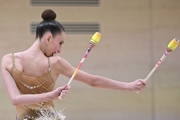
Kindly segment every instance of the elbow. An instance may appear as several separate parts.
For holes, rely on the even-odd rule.
[[[96,76],[94,76],[91,81],[90,86],[94,87],[98,87],[100,83],[100,82],[99,78]]]
[[[16,106],[20,105],[19,98],[18,96],[15,96],[11,97],[11,103],[15,106]]]

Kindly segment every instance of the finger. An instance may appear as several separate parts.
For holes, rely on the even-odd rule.
[[[139,86],[145,88],[146,84],[145,81],[141,80],[139,80],[137,84],[137,86]]]
[[[69,90],[62,90],[59,96],[60,101],[61,100],[67,95],[68,91]]]
[[[63,91],[61,88],[59,90],[61,91],[59,97],[57,97],[61,100],[65,97],[68,92],[68,89],[70,88],[66,88],[67,90],[64,89]]]
[[[67,94],[68,92],[68,90],[63,90],[62,89],[61,94]]]
[[[61,100],[65,97],[65,94],[61,93],[58,98]]]
[[[142,87],[140,86],[138,86],[138,91],[141,91]]]
[[[137,86],[141,86],[142,84],[139,80],[137,83]]]
[[[144,80],[141,81],[144,86],[146,86],[146,81],[142,81]]]
[[[65,97],[64,96],[62,92],[60,92],[60,94],[58,98],[61,100]]]
[[[65,85],[57,88],[60,90],[62,90],[66,89],[67,85]]]
[[[64,85],[66,86],[63,86],[62,90],[69,90],[70,88],[70,86],[68,85]]]
[[[146,85],[145,86],[143,83],[142,88],[145,89]]]
[[[61,100],[63,99],[61,95],[58,97],[60,101]]]
[[[69,90],[70,88],[70,86],[68,85],[66,85],[65,90]]]
[[[140,90],[141,90],[142,86],[143,86],[141,82],[139,81],[136,86],[137,89]]]
[[[59,89],[60,91],[68,89],[67,85],[63,85],[65,86],[58,87],[58,91]]]

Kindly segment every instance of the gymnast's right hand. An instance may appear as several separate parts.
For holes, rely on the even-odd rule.
[[[52,99],[55,100],[59,98],[60,95],[61,99],[65,98],[66,94],[67,96],[68,91],[70,88],[70,86],[68,85],[64,85],[64,86],[56,88],[56,89],[52,91]]]

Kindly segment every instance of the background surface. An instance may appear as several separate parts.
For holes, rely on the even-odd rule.
[[[169,42],[176,37],[180,39],[180,0],[100,0],[100,5],[92,7],[66,6],[31,6],[28,0],[0,0],[0,57],[7,53],[17,52],[28,49],[35,40],[35,35],[31,34],[29,30],[29,26],[31,22],[39,22],[42,20],[40,16],[43,11],[48,8],[53,9],[57,14],[57,20],[61,22],[98,22],[100,25],[102,36],[100,43],[92,50],[81,69],[89,73],[108,77],[120,81],[130,82],[140,78],[145,78],[150,71],[163,54]],[[147,87],[144,91],[138,94],[124,91],[116,91],[93,88],[81,83],[73,81],[69,93],[65,99],[61,101],[55,101],[56,107],[60,110],[64,108],[64,112],[68,120],[134,120],[180,120],[180,63],[180,48],[177,48],[174,52],[169,55],[158,69],[153,75],[148,82]],[[67,40],[63,47],[60,55],[73,65],[75,67],[77,66],[85,51],[92,34],[67,34]],[[0,83],[0,93],[1,97],[0,102],[0,119],[5,120],[15,120],[15,107],[11,104],[1,76]],[[57,86],[61,86],[68,82],[69,78],[60,76],[57,83]]]

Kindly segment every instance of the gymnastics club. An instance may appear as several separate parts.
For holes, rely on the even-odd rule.
[[[169,54],[174,50],[176,49],[179,43],[179,40],[176,38],[174,38],[168,45],[168,46],[165,52],[158,62],[156,64],[154,67],[145,79],[145,81],[147,81],[155,71],[157,69],[167,56]]]
[[[179,39],[175,38],[173,40],[172,39],[170,43],[169,43],[165,52],[158,62],[156,64],[149,74],[147,76],[144,81],[147,82],[148,80],[152,75],[155,71],[161,64],[167,56],[169,54],[176,49],[179,43]],[[136,92],[139,93],[139,91]]]
[[[92,48],[98,44],[101,38],[101,34],[98,32],[96,32],[92,37],[89,43],[88,48],[86,51],[79,64],[75,70],[69,81],[67,85],[71,85],[70,84],[76,75],[78,71],[84,62]],[[60,99],[62,99],[60,95],[59,98]]]

